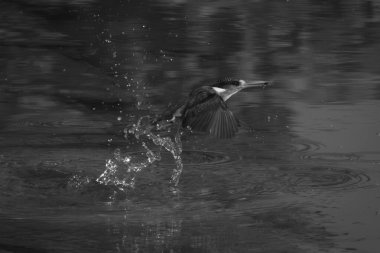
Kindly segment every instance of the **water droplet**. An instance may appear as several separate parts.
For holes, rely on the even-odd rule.
[[[140,156],[138,162],[133,162],[133,155],[127,155],[123,157],[119,148],[114,151],[114,158],[107,160],[105,171],[98,177],[97,182],[104,184],[113,184],[121,190],[124,191],[128,188],[135,188],[135,179],[139,172],[145,168],[146,168],[155,162],[161,160],[161,153],[151,150],[145,142],[141,142],[142,147],[144,148],[146,152],[138,155],[145,155],[146,159],[141,161],[141,157]],[[138,141],[140,136],[142,136],[151,141],[156,145],[164,148],[171,153],[175,161],[176,167],[172,173],[171,181],[176,187],[178,184],[180,175],[181,175],[183,167],[181,155],[182,151],[182,146],[179,131],[173,140],[169,137],[162,137],[151,132],[152,126],[149,124],[150,120],[150,116],[144,116],[139,119],[136,124],[134,124],[130,127],[124,129],[124,134],[133,134]]]
[[[130,162],[131,160],[132,159],[128,156],[126,156],[123,160],[124,163],[126,164]]]

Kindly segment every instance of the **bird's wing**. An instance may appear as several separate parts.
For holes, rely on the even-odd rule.
[[[182,123],[183,127],[189,126],[196,131],[208,132],[213,135],[219,138],[230,138],[235,135],[238,130],[239,122],[232,112],[228,109],[227,105],[220,96],[209,90],[199,90],[198,92],[192,93],[190,98],[186,106]]]

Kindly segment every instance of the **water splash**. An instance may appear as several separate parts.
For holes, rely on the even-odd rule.
[[[158,134],[152,132],[153,127],[149,123],[150,121],[148,116],[144,116],[139,119],[137,123],[124,129],[125,136],[127,139],[129,134],[132,134],[136,139],[141,140],[141,144],[145,151],[146,159],[142,160],[132,155],[134,154],[126,155],[122,155],[120,149],[116,149],[114,153],[114,157],[106,161],[106,170],[95,180],[99,183],[107,185],[114,185],[123,191],[128,188],[134,188],[135,184],[135,179],[139,172],[145,168],[146,168],[155,162],[161,160],[161,148],[163,148],[167,151],[170,152],[174,159],[176,167],[173,171],[171,178],[171,182],[175,187],[178,186],[180,176],[183,169],[183,165],[181,155],[182,151],[181,134],[178,128],[173,139],[170,137],[162,137]],[[143,138],[160,147],[160,150],[156,152],[152,151],[148,146],[145,141],[142,141]]]
[[[149,121],[149,117],[143,117],[135,124],[129,129],[125,129],[129,134],[133,134],[138,140],[142,136],[146,137],[150,140],[156,145],[162,147],[166,150],[171,153],[175,161],[176,167],[173,171],[172,177],[171,178],[171,182],[176,186],[178,185],[180,176],[182,172],[183,168],[182,158],[181,155],[182,152],[181,133],[178,128],[173,130],[177,132],[174,137],[174,142],[171,137],[161,137],[160,135],[152,133],[152,127],[149,123],[144,125],[143,121],[147,118]],[[167,126],[165,125],[161,125],[156,128],[160,129]]]

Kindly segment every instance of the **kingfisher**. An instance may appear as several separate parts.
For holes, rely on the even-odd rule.
[[[238,128],[242,125],[242,121],[239,120],[228,107],[226,101],[239,91],[249,88],[263,88],[271,83],[267,81],[248,81],[240,80],[227,79],[211,84],[213,85],[207,85],[196,88],[191,91],[185,103],[176,108],[170,112],[162,116],[152,123],[156,125],[157,129],[161,129],[169,124],[179,123],[181,127],[185,129],[189,128],[193,131],[206,132],[218,138],[231,138],[238,132]]]

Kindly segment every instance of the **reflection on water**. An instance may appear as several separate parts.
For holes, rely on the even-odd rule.
[[[217,1],[193,2],[184,0],[172,1],[105,1],[18,0],[0,2],[0,104],[0,251],[9,252],[349,252],[375,252],[378,247],[380,163],[379,114],[380,82],[379,56],[380,6],[376,1]],[[221,140],[199,134],[180,136],[178,131],[156,133],[138,123],[163,111],[169,106],[180,103],[193,86],[227,77],[275,80],[275,85],[268,90],[238,93],[228,103],[239,118],[254,128],[254,132],[241,131],[233,139]]]

